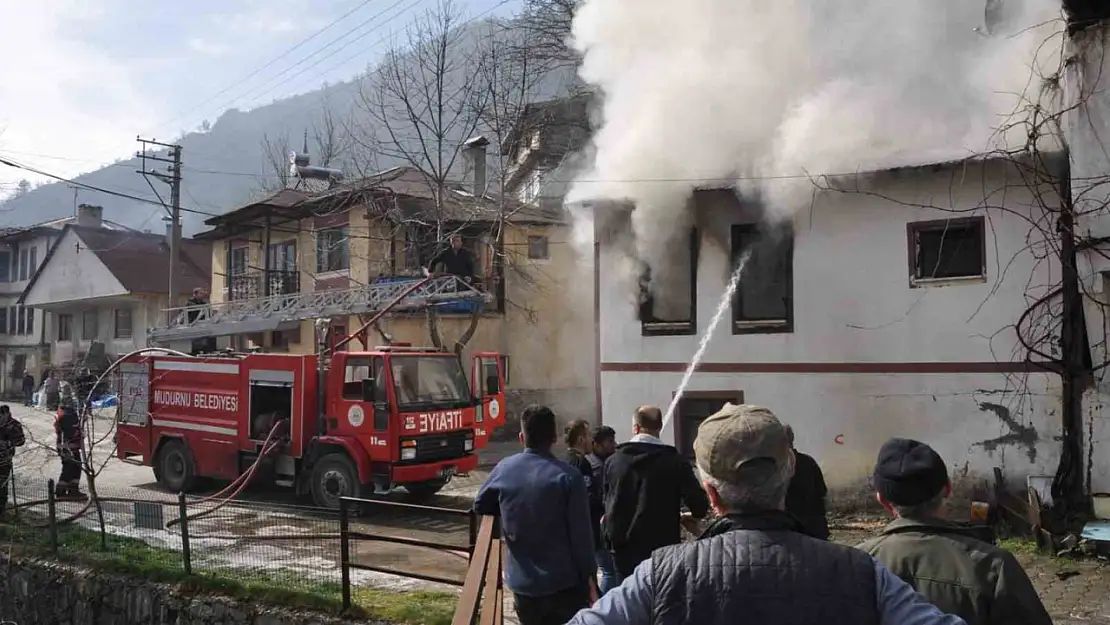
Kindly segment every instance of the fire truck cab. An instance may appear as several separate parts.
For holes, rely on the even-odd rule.
[[[334,352],[320,368],[317,355],[245,354],[212,357],[140,356],[121,364],[116,440],[119,459],[151,467],[159,484],[174,492],[189,491],[200,477],[234,481],[258,464],[250,479],[296,488],[298,494],[310,494],[317,506],[335,509],[341,496],[359,497],[403,487],[415,498],[425,498],[439,491],[456,475],[474,470],[478,464],[477,450],[487,445],[490,433],[504,422],[504,378],[500,355],[491,351],[473,354],[468,373],[461,358],[449,352],[392,345],[361,352]]]

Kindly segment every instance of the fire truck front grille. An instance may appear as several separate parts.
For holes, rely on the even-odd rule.
[[[405,461],[404,464],[413,464],[453,459],[463,457],[468,453],[465,449],[465,442],[468,437],[468,431],[426,435],[411,438],[416,442],[416,451],[414,460]]]

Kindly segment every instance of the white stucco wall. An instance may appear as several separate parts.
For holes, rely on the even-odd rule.
[[[1042,242],[1021,214],[1036,213],[1027,190],[1000,164],[952,170],[899,172],[882,178],[872,190],[883,198],[855,193],[826,193],[794,218],[794,332],[787,334],[732,335],[727,315],[707,350],[705,363],[747,363],[743,373],[696,373],[689,390],[744,392],[745,401],[768,406],[796,428],[798,448],[818,458],[831,488],[863,493],[878,447],[891,436],[915,437],[932,444],[947,460],[955,480],[985,478],[997,466],[1020,485],[1028,474],[1053,474],[1059,457],[1059,384],[1055,374],[989,372],[1005,368],[991,363],[1023,360],[1012,326],[1041,287],[1060,280],[1056,261],[1035,259],[1027,248]],[[699,336],[643,337],[626,281],[614,270],[621,263],[612,248],[604,248],[601,259],[601,390],[604,420],[624,439],[630,434],[632,411],[640,404],[668,405],[682,375],[679,371],[628,371],[646,363],[672,370],[693,356]],[[987,281],[918,288],[909,288],[907,223],[979,214],[986,216]],[[699,334],[704,332],[727,282],[727,250],[703,235],[698,276],[697,321]],[[986,193],[997,206],[1003,187],[1005,207],[1016,215],[997,210],[953,214],[939,208],[967,211],[981,205]],[[933,363],[931,373],[905,373],[906,363]],[[718,213],[707,221],[723,227],[742,218]],[[843,363],[869,363],[863,372],[844,372]],[[796,372],[766,372],[788,362]],[[674,426],[668,426],[663,436],[673,442]]]
[[[47,306],[77,300],[124,295],[128,292],[108,269],[80,238],[74,230],[66,232],[57,247],[55,253],[25,296],[25,304],[32,306]]]

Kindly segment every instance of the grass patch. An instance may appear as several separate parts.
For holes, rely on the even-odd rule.
[[[999,541],[999,546],[1017,556],[1025,556],[1030,557],[1038,555],[1040,551],[1034,541],[1022,538],[1007,538]]]
[[[177,586],[186,591],[208,592],[250,602],[336,614],[342,613],[341,585],[336,582],[315,582],[292,570],[261,571],[231,568],[207,571],[194,570],[192,575],[185,575],[181,552],[150,545],[142,540],[108,534],[103,542],[100,533],[77,525],[59,526],[58,531],[58,555],[51,554],[48,529],[10,522],[0,525],[0,538],[11,555],[47,559],[123,576],[140,577],[146,581]],[[421,591],[396,591],[352,586],[352,616],[413,625],[449,625],[458,599],[453,593]]]

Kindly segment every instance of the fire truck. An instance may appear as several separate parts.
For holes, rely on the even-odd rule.
[[[151,467],[158,482],[172,492],[190,491],[200,479],[270,481],[310,496],[319,507],[338,508],[340,496],[362,497],[402,487],[417,499],[435,494],[456,475],[474,470],[478,463],[477,450],[485,447],[493,430],[504,422],[504,378],[499,354],[492,352],[471,353],[469,375],[460,349],[417,348],[403,343],[367,348],[368,331],[386,311],[415,308],[475,297],[466,291],[443,287],[444,278],[428,278],[408,284],[392,283],[358,297],[360,304],[344,309],[344,315],[377,309],[358,332],[329,346],[317,321],[317,354],[233,353],[197,356],[140,355],[120,364],[120,387],[116,434],[117,456],[122,460]],[[153,329],[151,340],[201,337],[228,330],[218,320],[222,311],[181,309],[165,327]],[[287,302],[278,318],[326,318],[321,305],[305,311]],[[231,323],[259,323],[241,310],[231,316]],[[361,352],[344,349],[355,338],[364,343]]]

